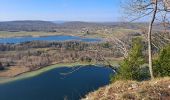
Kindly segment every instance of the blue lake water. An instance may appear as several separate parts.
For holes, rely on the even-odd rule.
[[[101,40],[102,39],[92,38],[83,38],[75,36],[68,36],[60,35],[58,36],[50,36],[36,37],[18,37],[4,38],[0,38],[0,43],[18,43],[32,41],[38,41],[36,40],[41,41],[75,41],[90,42],[100,42]]]
[[[102,86],[106,85],[109,83],[110,75],[114,73],[112,69],[104,67],[88,66],[83,67],[77,66],[79,67],[72,68],[65,67],[57,68],[34,77],[17,81],[0,85],[0,100],[65,100],[78,100],[91,91],[93,91],[97,89]],[[70,74],[61,74],[64,73],[68,73],[78,68],[80,68],[80,69]]]

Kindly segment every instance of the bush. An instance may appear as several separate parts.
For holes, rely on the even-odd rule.
[[[104,43],[103,43],[100,45],[104,48],[111,48],[113,46],[108,42]]]
[[[143,65],[145,63],[143,54],[142,53],[143,46],[142,45],[142,39],[140,38],[136,38],[134,39],[133,40],[132,47],[127,58],[124,59],[122,63],[121,63],[117,73],[112,79],[112,81],[123,79],[124,80],[140,80],[138,81],[145,79],[143,78],[148,78],[149,74],[148,70],[145,70],[146,68],[140,66]]]
[[[157,59],[155,60],[153,66],[154,64],[153,68],[154,76],[157,77],[161,77],[170,76],[170,45],[166,47],[161,50]]]

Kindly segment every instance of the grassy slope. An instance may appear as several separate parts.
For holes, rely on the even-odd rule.
[[[100,89],[92,93],[88,94],[86,98],[82,100],[170,100],[170,77],[164,77],[166,78],[161,78],[149,81],[140,82],[130,81],[118,81]]]

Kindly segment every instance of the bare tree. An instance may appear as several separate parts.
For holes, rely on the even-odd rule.
[[[128,46],[125,42],[120,39],[116,37],[110,37],[106,39],[110,40],[108,41],[111,42],[116,45],[117,45],[117,50],[118,48],[123,55],[125,59],[126,58],[128,57]]]
[[[151,18],[148,28],[148,32],[146,33],[148,33],[147,37],[148,43],[148,47],[149,63],[149,68],[151,79],[155,78],[154,77],[153,75],[152,64],[152,35],[153,25],[155,21],[155,20],[160,19],[162,19],[159,17],[163,17],[164,20],[163,21],[164,25],[163,23],[164,27],[166,24],[167,12],[170,12],[170,0],[127,0],[129,1],[124,1],[124,5],[123,3],[125,9],[125,13],[129,15],[130,17],[131,15],[132,20],[130,21],[134,21],[144,17],[149,16]],[[160,13],[165,13],[164,15],[160,16],[162,14]],[[166,28],[165,29],[166,31]]]

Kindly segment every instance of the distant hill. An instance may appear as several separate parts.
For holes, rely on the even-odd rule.
[[[85,22],[77,21],[72,21],[70,22],[66,22],[61,25],[61,27],[69,28],[74,29],[84,28],[91,27],[104,27],[105,25],[101,23]]]
[[[131,23],[115,22],[89,22],[73,21],[69,22],[65,21],[52,21],[54,22],[46,21],[36,21],[27,20],[23,21],[12,21],[0,22],[0,31],[8,31],[12,32],[23,31],[30,31],[28,32],[34,31],[38,31],[53,32],[63,30],[70,30],[70,29],[75,31],[76,30],[81,30],[82,28],[93,29],[97,29],[112,28],[119,27],[127,29],[138,29],[142,27],[147,27],[147,23]],[[162,29],[162,28],[159,24],[155,24],[157,30],[158,29]]]
[[[107,27],[111,28],[120,27],[118,28],[133,29],[138,29],[142,27],[142,28],[144,27],[148,27],[148,23],[144,22],[132,22],[134,23],[126,22],[91,22],[75,21],[72,21],[68,22],[64,22],[59,25],[61,29],[62,27],[67,28],[74,28],[72,29],[77,28],[86,28],[84,27],[88,28],[86,27],[97,28],[95,27],[102,28],[106,27],[109,28]],[[163,29],[163,26],[159,23],[155,23],[154,26],[155,29]]]
[[[15,31],[13,32],[18,31],[54,31],[54,30],[57,26],[56,24],[48,21],[7,21],[5,22],[0,22],[0,31]]]
[[[62,24],[66,22],[67,21],[51,21],[54,23],[58,24]]]
[[[144,25],[146,25],[146,22],[145,24],[143,23],[130,23],[116,22],[86,22],[76,21],[73,21],[69,22],[64,22],[64,23],[60,25],[62,27],[75,29],[84,28],[89,28],[87,27],[92,28],[104,28],[106,27],[109,28],[107,27],[112,28],[118,27],[132,29],[136,29]]]

